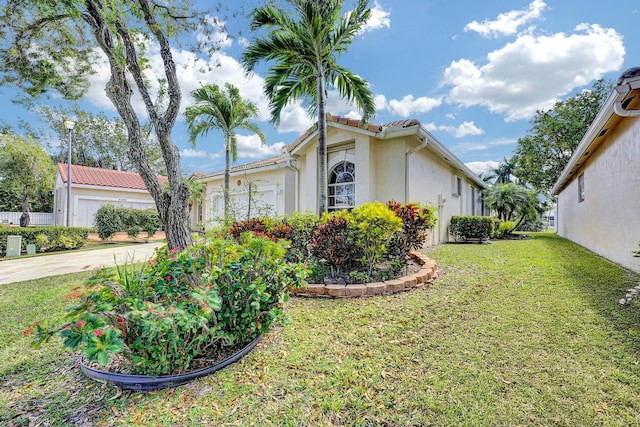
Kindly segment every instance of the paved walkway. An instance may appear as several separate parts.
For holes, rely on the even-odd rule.
[[[101,267],[124,263],[130,261],[137,262],[152,258],[155,248],[162,246],[164,242],[153,242],[112,248],[79,251],[63,252],[54,254],[24,258],[8,259],[0,261],[0,285],[5,284],[76,272],[86,271]]]

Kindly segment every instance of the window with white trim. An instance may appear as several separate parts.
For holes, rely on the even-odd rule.
[[[337,164],[331,171],[329,176],[328,191],[328,211],[331,212],[344,209],[355,208],[355,164],[347,161],[344,161]]]
[[[579,175],[578,180],[578,202],[580,203],[584,201],[585,199],[585,191],[584,176],[584,172],[583,172]]]

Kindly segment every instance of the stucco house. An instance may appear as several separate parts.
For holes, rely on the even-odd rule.
[[[134,172],[128,172],[75,165],[71,165],[71,183],[70,226],[93,227],[95,214],[102,204],[109,203],[113,205],[141,209],[156,208],[155,203],[139,174]],[[54,215],[55,225],[66,225],[67,215],[67,164],[58,163],[58,173],[54,195]],[[158,177],[162,180],[166,181],[166,177]]]
[[[328,178],[327,187],[329,211],[354,207],[366,202],[396,200],[429,203],[437,207],[439,219],[437,229],[433,230],[431,244],[448,241],[447,226],[452,215],[483,215],[480,192],[486,185],[416,120],[404,120],[381,125],[360,126],[358,120],[328,116],[327,127]],[[231,168],[231,193],[236,207],[241,213],[250,212],[248,184],[253,186],[251,217],[260,207],[269,206],[272,214],[281,215],[309,211],[316,212],[318,204],[317,144],[318,132],[314,125],[286,148],[279,156]],[[198,177],[207,185],[204,200],[194,205],[192,212],[192,223],[205,225],[222,214],[224,170]]]
[[[566,167],[552,189],[552,194],[557,195],[557,230],[558,234],[616,263],[635,271],[640,272],[640,260],[632,257],[631,252],[636,249],[640,240],[640,172],[640,66],[623,73],[574,153]]]

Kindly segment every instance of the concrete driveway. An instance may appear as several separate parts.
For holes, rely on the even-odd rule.
[[[148,260],[155,254],[154,249],[165,244],[160,242],[134,244],[123,247],[78,251],[71,251],[25,258],[3,259],[0,263],[0,285],[5,284],[76,272],[91,270],[102,267],[125,263],[131,261],[138,262]]]

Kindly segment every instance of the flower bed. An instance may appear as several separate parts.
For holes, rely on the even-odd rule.
[[[304,297],[345,298],[362,297],[393,294],[413,289],[427,285],[437,278],[437,264],[425,255],[417,252],[412,252],[411,255],[420,266],[419,270],[413,274],[395,279],[361,284],[309,284],[305,287],[292,291],[292,295]]]

